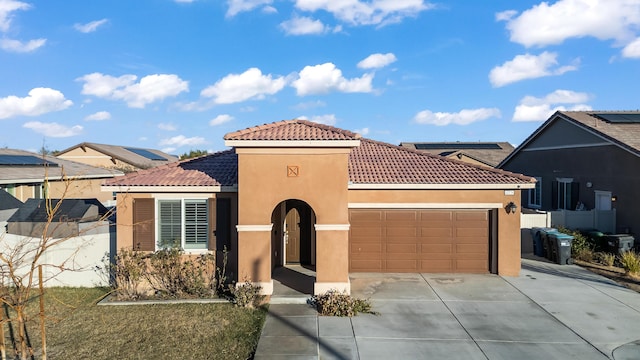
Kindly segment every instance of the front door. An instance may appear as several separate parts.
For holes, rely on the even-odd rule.
[[[286,258],[287,263],[300,263],[300,214],[296,208],[293,208],[286,214],[285,225]]]

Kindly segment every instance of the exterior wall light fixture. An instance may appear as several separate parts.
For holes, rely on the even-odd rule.
[[[612,203],[613,202],[616,202],[617,200],[617,195],[613,195],[611,198]]]
[[[505,208],[507,214],[512,213],[516,213],[517,207],[517,205],[513,202],[509,202],[505,207]]]

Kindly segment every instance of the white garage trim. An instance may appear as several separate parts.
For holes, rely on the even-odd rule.
[[[315,224],[315,230],[318,231],[348,231],[350,228],[350,224]]]
[[[348,208],[351,209],[492,209],[504,207],[504,204],[500,203],[348,203]]]

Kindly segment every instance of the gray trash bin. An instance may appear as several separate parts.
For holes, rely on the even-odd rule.
[[[604,238],[608,247],[609,252],[617,254],[621,254],[627,251],[634,249],[634,238],[632,235],[624,234],[618,234],[614,235],[605,235]]]
[[[550,260],[558,264],[563,265],[572,264],[573,262],[571,258],[571,244],[575,237],[562,233],[557,232],[549,234],[550,241],[550,245],[552,248],[552,257]]]
[[[553,228],[541,228],[540,234],[542,245],[543,256],[548,259],[554,261],[553,258],[553,247],[551,243],[550,236],[550,234],[557,233],[557,229]]]

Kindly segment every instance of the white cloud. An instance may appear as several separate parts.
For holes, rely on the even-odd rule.
[[[515,56],[514,59],[506,62],[502,65],[494,68],[490,71],[489,80],[494,87],[499,87],[522,80],[554,75],[560,75],[566,72],[577,70],[577,65],[569,65],[557,67],[558,62],[556,53],[549,52],[545,51],[539,55],[524,54]]]
[[[9,30],[12,18],[12,12],[20,10],[27,10],[31,8],[31,5],[20,1],[10,0],[0,0],[0,31],[5,32]]]
[[[267,5],[272,4],[273,0],[226,0],[229,7],[226,14],[227,17],[232,17],[236,15],[241,12],[250,11],[261,6],[272,8],[272,7]]]
[[[640,58],[640,37],[638,38],[637,38],[633,41],[623,48],[622,53],[623,56],[629,58]]]
[[[101,19],[84,24],[80,24],[78,23],[74,25],[74,28],[79,31],[83,33],[88,33],[96,31],[99,27],[107,23],[109,19]]]
[[[590,106],[584,103],[592,99],[589,94],[560,89],[541,98],[530,96],[526,96],[521,99],[515,110],[512,120],[517,122],[524,121],[544,121],[557,111],[565,111],[569,110],[576,111],[592,110]],[[568,107],[558,104],[573,104]]]
[[[164,147],[166,148],[162,148],[161,151],[165,153],[170,154],[174,152],[174,151],[178,149],[175,147]]]
[[[365,74],[359,78],[348,79],[344,78],[340,69],[337,69],[333,63],[326,63],[324,64],[304,67],[300,72],[297,80],[293,81],[292,86],[296,89],[299,96],[328,93],[333,90],[348,93],[357,93],[355,92],[365,93],[372,92],[372,84],[373,74]]]
[[[105,111],[100,111],[93,114],[89,115],[84,118],[84,120],[89,121],[102,121],[107,120],[111,118],[111,114],[109,112]]]
[[[173,131],[177,130],[177,127],[175,125],[168,123],[160,123],[159,122],[158,127],[160,130],[169,131]]]
[[[306,116],[302,116],[296,117],[299,119],[303,120],[307,120],[318,123],[332,126],[336,124],[337,120],[335,114],[325,114],[327,115],[323,115],[313,116],[310,118]]]
[[[429,110],[425,110],[421,111],[414,116],[414,121],[420,124],[427,124],[441,126],[452,124],[462,125],[466,125],[493,117],[498,118],[502,116],[498,108],[479,108],[477,109],[464,109],[456,113],[433,112]]]
[[[323,10],[328,12],[341,21],[353,25],[383,25],[400,22],[407,17],[416,17],[420,12],[434,8],[434,6],[422,0],[378,0],[370,2],[366,2],[358,0],[296,0],[295,5],[299,10],[312,12]]]
[[[320,100],[316,100],[316,101],[305,102],[297,104],[293,107],[294,109],[299,110],[305,110],[312,109],[320,107],[324,107],[327,105],[326,102]]]
[[[168,145],[177,148],[184,146],[191,146],[198,145],[207,143],[203,137],[192,137],[188,138],[183,135],[179,135],[177,136],[161,140],[159,145],[164,146]]]
[[[45,45],[47,39],[36,39],[25,42],[13,39],[8,39],[0,39],[0,47],[4,50],[9,52],[22,53],[32,52]]]
[[[176,75],[170,74],[159,74],[149,75],[142,78],[136,83],[137,76],[133,75],[124,75],[117,78],[109,75],[104,75],[100,73],[92,73],[77,79],[84,82],[82,94],[91,95],[102,98],[125,101],[129,107],[136,108],[143,108],[148,104],[162,100],[168,97],[173,97],[185,91],[188,91],[188,82],[181,79]]]
[[[361,129],[357,129],[353,130],[354,132],[364,136],[368,135],[370,133],[370,129],[367,127],[365,127]]]
[[[593,37],[603,41],[611,39],[622,44],[629,42],[640,24],[640,2],[635,0],[600,1],[588,0],[559,0],[550,5],[548,2],[542,2],[516,16],[517,12],[510,11],[499,13],[495,18],[507,21],[506,27],[510,32],[510,40],[528,47],[560,44],[569,38]]]
[[[286,84],[286,79],[282,77],[273,78],[271,74],[265,75],[257,68],[251,68],[240,74],[232,74],[228,75],[214,84],[201,91],[201,96],[214,98],[214,102],[218,104],[227,104],[236,103],[252,99],[263,99],[267,95],[272,95],[282,90]]]
[[[384,67],[396,61],[397,60],[396,56],[392,53],[383,54],[377,53],[369,56],[357,64],[357,68],[368,69],[375,68],[375,69]]]
[[[285,21],[280,24],[280,28],[288,35],[300,35],[321,34],[326,32],[330,30],[330,28],[325,26],[320,20],[314,20],[313,18],[307,17],[295,16],[289,20]]]
[[[44,135],[48,137],[61,138],[65,137],[69,137],[78,135],[82,133],[83,127],[79,125],[77,125],[70,127],[53,122],[54,123],[46,123],[35,121],[24,123],[23,127],[28,128],[36,132]]]
[[[34,88],[29,92],[27,97],[22,98],[15,96],[9,96],[4,98],[0,98],[0,119],[8,118],[16,116],[36,116],[51,112],[63,110],[71,106],[73,101],[65,99],[64,94],[57,90],[48,88]]]
[[[220,125],[227,122],[231,121],[235,118],[233,116],[226,114],[221,114],[210,120],[209,125],[211,126],[215,126]]]

